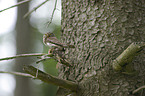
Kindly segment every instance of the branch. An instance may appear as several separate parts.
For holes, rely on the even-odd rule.
[[[66,80],[60,79],[54,76],[52,76],[49,74],[45,73],[41,71],[36,68],[35,68],[32,66],[26,66],[24,67],[24,71],[25,71],[30,74],[34,76],[36,76],[36,72],[38,72],[38,73],[36,78],[41,80],[47,83],[53,84],[59,86],[63,88],[68,89],[72,91],[77,91],[78,89],[78,84],[77,84],[74,82]]]
[[[141,50],[145,47],[145,42],[136,42],[138,43],[133,43],[125,50],[120,54],[122,55],[120,55],[113,61],[113,65],[112,65],[114,70],[119,71],[121,71],[124,66],[129,64],[131,61],[132,63],[132,61],[136,55],[138,55]]]
[[[2,12],[9,9],[20,5],[23,4],[24,4],[32,0],[25,0],[23,1],[17,3],[17,4],[7,8],[6,9],[0,10],[0,12]]]
[[[41,53],[35,53],[33,54],[22,54],[10,57],[2,58],[1,57],[0,61],[5,60],[13,59],[16,58],[21,57],[25,57],[38,56],[42,56],[47,54]]]
[[[34,78],[35,77],[29,74],[18,72],[12,72],[0,71],[0,73],[8,73],[9,74],[21,76]]]
[[[55,0],[55,3],[53,11],[51,16],[50,21],[49,21],[47,26],[49,26],[52,22],[52,20],[54,15],[55,9],[56,11],[57,0]]]
[[[58,60],[55,60],[62,64],[67,66],[68,67],[72,67],[72,66],[66,59],[58,58]]]
[[[142,86],[138,88],[132,92],[134,94],[143,89],[145,89],[145,85],[143,86]]]
[[[52,58],[50,57],[46,57],[41,59],[40,59],[35,63],[37,64],[46,60]]]
[[[52,58],[58,62],[62,64],[67,66],[68,67],[72,67],[72,66],[66,59],[62,59],[61,57],[53,55],[54,54],[50,54],[50,56],[48,57],[43,58],[38,60],[36,63],[37,64],[41,62],[45,61],[51,58]]]
[[[26,13],[23,17],[24,18],[28,17],[31,13],[35,11],[40,7],[45,4],[48,0],[47,0],[43,2],[42,3],[35,7],[30,11]]]

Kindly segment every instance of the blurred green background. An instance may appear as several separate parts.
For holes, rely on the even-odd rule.
[[[50,21],[56,0],[50,0],[35,11],[27,18],[23,18],[24,15],[29,11],[40,4],[46,0],[32,0],[31,2],[21,5],[18,7],[13,8],[0,13],[0,44],[0,58],[8,57],[9,56],[13,56],[17,54],[40,53],[48,53],[49,47],[44,45],[43,42],[42,38],[45,33],[49,32],[53,32],[56,36],[59,40],[60,38],[61,22],[61,1],[57,0],[57,4],[55,12],[53,18],[52,22],[48,27],[48,22]],[[8,74],[1,73],[0,76],[0,96],[56,96],[57,86],[51,85],[52,84],[47,84],[39,80],[29,78],[25,77],[16,76]],[[38,61],[38,57],[29,57],[25,58],[20,58],[13,60],[4,61],[0,61],[0,71],[14,71],[23,72],[23,66],[26,65],[31,65],[36,67],[50,74],[57,76],[58,70],[57,72],[56,66],[57,62],[56,61],[52,59],[36,64],[36,61]],[[20,0],[0,0],[0,10],[1,10],[16,4],[16,3],[22,1]]]

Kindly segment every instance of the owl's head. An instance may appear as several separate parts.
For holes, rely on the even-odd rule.
[[[49,32],[43,35],[43,43],[46,44],[47,42],[46,43],[47,38],[51,37],[55,37],[54,33],[50,32]]]

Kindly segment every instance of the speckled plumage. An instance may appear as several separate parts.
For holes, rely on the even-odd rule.
[[[46,46],[47,45],[51,47],[56,46],[62,46],[64,44],[60,42],[59,41],[55,36],[53,33],[49,32],[43,35],[43,42]]]

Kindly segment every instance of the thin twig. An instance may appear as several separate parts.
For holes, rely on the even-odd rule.
[[[10,7],[6,8],[2,10],[0,10],[0,12],[2,12],[11,8],[18,6],[22,4],[24,4],[32,0],[25,0],[23,1],[17,3],[17,4]]]
[[[32,54],[22,54],[10,57],[2,58],[1,57],[0,61],[5,60],[13,59],[16,58],[21,57],[25,57],[38,56],[42,56],[47,54],[41,53],[34,53]]]
[[[43,2],[42,3],[35,7],[30,11],[26,13],[23,17],[24,18],[28,17],[31,13],[35,11],[40,7],[45,4],[48,0],[47,0]]]
[[[55,0],[55,3],[53,11],[51,16],[50,21],[49,21],[47,26],[49,26],[52,22],[52,18],[53,20],[54,13],[56,9],[57,4],[57,0]]]
[[[38,73],[36,78],[41,80],[47,83],[57,85],[55,86],[60,86],[60,87],[68,89],[72,91],[77,91],[78,89],[78,84],[74,82],[62,79],[59,78],[51,75],[47,73],[45,73],[43,72],[32,66],[26,66],[24,67],[24,71],[25,71],[30,74],[34,76],[36,76],[37,69],[38,71]]]
[[[58,58],[58,62],[69,67],[73,67],[72,66],[66,59]]]
[[[143,89],[145,89],[145,85],[143,86],[142,86],[138,88],[132,92],[134,94]]]
[[[50,57],[46,57],[41,59],[40,59],[35,63],[37,64],[41,62],[46,61],[46,60],[52,58]]]
[[[53,54],[49,53],[49,54],[44,55],[40,57],[40,59],[35,63],[37,64],[41,62],[42,61],[44,61],[53,57]]]
[[[35,78],[35,77],[29,74],[18,72],[12,72],[0,71],[0,73],[6,73],[14,75],[22,76],[27,77]]]

